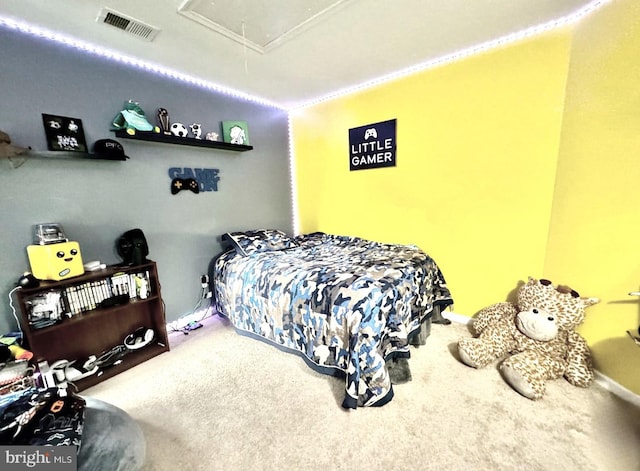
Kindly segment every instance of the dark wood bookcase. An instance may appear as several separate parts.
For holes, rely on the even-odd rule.
[[[60,359],[85,361],[91,355],[98,356],[118,345],[123,345],[125,337],[140,327],[150,328],[155,331],[155,338],[152,343],[142,348],[128,352],[120,364],[104,369],[100,375],[95,374],[74,382],[79,391],[87,388],[169,350],[165,313],[161,293],[161,288],[155,262],[149,261],[137,266],[108,266],[107,268],[60,281],[44,281],[36,288],[21,288],[15,292],[20,312],[20,320],[26,346],[34,355],[34,362],[46,360],[50,365]],[[75,311],[75,314],[68,313],[58,322],[47,327],[35,328],[29,320],[34,298],[40,297],[48,292],[64,292],[99,285],[119,274],[133,275],[144,273],[148,280],[148,296],[144,299],[134,296],[124,303],[108,307],[90,305],[74,309],[65,308],[66,311]]]

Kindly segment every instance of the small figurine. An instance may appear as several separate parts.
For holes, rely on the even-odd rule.
[[[139,298],[141,299],[145,299],[147,298],[149,294],[149,290],[148,281],[142,276],[135,276],[135,281]]]
[[[160,124],[160,127],[164,135],[171,135],[170,128],[170,119],[168,111],[164,108],[159,108],[157,111],[158,120]]]
[[[208,132],[205,137],[206,140],[213,141],[218,141],[219,137],[219,134],[215,132]]]
[[[201,128],[201,124],[199,123],[192,123],[190,126],[191,131],[196,139],[201,139],[202,130]]]

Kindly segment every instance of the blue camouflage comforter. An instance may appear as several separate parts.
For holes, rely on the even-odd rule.
[[[296,237],[293,245],[283,250],[270,250],[244,255],[234,250],[226,251],[214,263],[214,292],[218,309],[238,330],[257,335],[278,345],[301,353],[321,370],[338,370],[346,375],[346,391],[343,408],[384,405],[394,396],[385,360],[395,357],[409,357],[409,339],[419,331],[422,323],[430,317],[435,306],[443,309],[453,303],[443,275],[434,260],[416,246],[385,244],[353,237],[316,233]]]

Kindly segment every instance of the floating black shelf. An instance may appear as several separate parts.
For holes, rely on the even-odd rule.
[[[27,152],[7,158],[11,166],[14,169],[21,167],[29,158],[49,160],[54,159],[71,160],[69,159],[79,160],[124,161],[126,158],[107,158],[93,153],[74,151],[41,151],[29,149]]]
[[[113,158],[103,157],[97,154],[87,152],[71,151],[31,151],[20,156],[28,157],[62,159],[75,159],[98,160],[124,161],[127,158]]]
[[[203,147],[242,152],[254,149],[248,145],[234,144],[218,141],[212,141],[204,139],[198,139],[187,137],[183,138],[171,135],[166,135],[161,133],[137,131],[133,136],[122,130],[116,130],[115,133],[118,138],[141,140],[154,142]]]

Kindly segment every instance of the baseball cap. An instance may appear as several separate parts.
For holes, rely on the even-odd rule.
[[[102,139],[98,140],[94,143],[93,150],[94,157],[99,159],[118,160],[125,160],[129,158],[129,157],[125,155],[124,149],[120,143],[114,140],[110,139]]]

